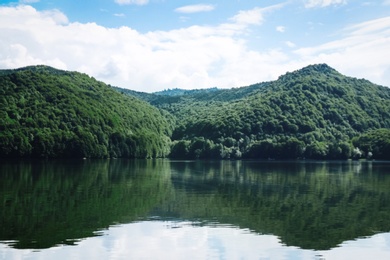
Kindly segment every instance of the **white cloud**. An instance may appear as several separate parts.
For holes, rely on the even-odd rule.
[[[115,0],[115,4],[116,3],[120,5],[129,5],[133,4],[138,5],[144,5],[148,3],[150,1],[148,0]]]
[[[387,5],[385,6],[390,5],[390,0],[384,0],[383,3],[383,5]]]
[[[283,2],[282,4],[278,4],[271,6],[263,8],[257,7],[253,9],[243,11],[239,11],[239,13],[231,18],[230,20],[237,24],[244,25],[259,25],[263,23],[264,19],[264,15],[268,12],[270,12],[281,8],[285,5]]]
[[[361,78],[366,78],[379,84],[390,86],[390,64],[387,53],[390,53],[390,17],[386,17],[357,24],[344,29],[344,35],[341,39],[333,41],[317,46],[298,49],[295,53],[299,56],[301,60],[311,63],[325,62],[338,69],[345,74]]]
[[[238,24],[253,25],[258,25],[262,23],[264,19],[263,16],[264,13],[262,8],[253,8],[255,9],[245,11],[241,11],[236,15],[230,19],[232,21]]]
[[[177,30],[165,31],[154,31],[143,34],[128,27],[114,28],[109,29],[93,23],[69,23],[65,15],[56,10],[48,12],[39,12],[30,6],[21,6],[17,7],[0,7],[0,34],[4,36],[0,38],[0,68],[12,68],[35,64],[46,64],[63,69],[81,71],[113,85],[145,91],[154,91],[172,87],[191,88],[199,88],[216,86],[221,87],[235,87],[253,83],[263,79],[269,80],[278,76],[280,71],[269,70],[271,66],[277,67],[280,62],[286,61],[286,56],[281,52],[272,50],[261,52],[249,50],[245,42],[239,36],[247,27],[260,21],[256,16],[260,14],[259,10],[242,12],[228,23],[213,27],[209,26],[193,26]],[[262,79],[258,78],[258,74],[253,71],[268,71],[262,74]]]
[[[286,28],[283,26],[277,26],[276,29],[276,31],[283,33],[284,33]]]
[[[321,7],[325,7],[333,5],[342,5],[347,3],[347,0],[306,0],[305,3],[305,7],[308,8]]]
[[[390,63],[386,54],[390,52],[390,17],[366,22],[345,28],[344,35],[341,39],[316,46],[296,49],[294,42],[284,42],[293,51],[276,49],[258,50],[251,49],[242,34],[252,26],[261,24],[264,20],[263,14],[271,9],[255,9],[239,13],[226,23],[215,26],[193,26],[176,30],[141,33],[129,27],[108,28],[92,23],[70,23],[65,15],[57,10],[40,12],[30,6],[0,7],[0,68],[13,68],[37,64],[44,64],[63,69],[83,72],[112,85],[142,91],[150,92],[175,87],[188,89],[210,87],[237,87],[275,79],[287,71],[298,69],[309,64],[325,62],[348,75],[367,78],[381,84],[390,86]]]
[[[296,47],[296,44],[290,41],[286,41],[285,43],[288,47],[292,48]]]
[[[175,9],[175,12],[182,13],[192,13],[203,12],[207,12],[211,11],[215,9],[215,6],[211,5],[203,4],[199,4],[195,5],[189,5],[180,7]]]

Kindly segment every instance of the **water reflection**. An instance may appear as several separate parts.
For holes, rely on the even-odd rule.
[[[207,219],[212,220],[216,218],[218,222],[230,223],[243,228],[249,228],[255,232],[262,234],[274,234],[280,236],[284,244],[311,249],[322,250],[334,247],[346,240],[350,240],[363,236],[369,236],[378,232],[390,230],[390,223],[386,219],[390,213],[389,175],[386,174],[390,165],[370,162],[308,162],[304,163],[296,162],[215,162],[221,166],[206,165],[200,162],[191,164],[171,165],[173,173],[172,178],[175,188],[177,199],[168,202],[159,214],[167,216],[178,216],[184,219]],[[201,187],[194,187],[201,183]],[[195,191],[202,190],[201,194]]]
[[[316,250],[330,253],[342,251],[359,242],[369,245],[367,250],[375,248],[369,241],[385,240],[382,252],[389,252],[389,234],[377,234],[390,231],[390,170],[390,163],[372,162],[312,162],[196,161],[140,160],[86,160],[79,161],[8,162],[0,164],[0,241],[8,245],[1,245],[0,253],[11,254],[19,251],[5,250],[10,247],[40,249],[61,245],[76,245],[75,250],[67,247],[66,251],[78,250],[90,244],[97,248],[102,244],[115,243],[106,248],[106,254],[120,251],[117,244],[135,252],[135,244],[142,243],[143,236],[137,233],[142,231],[147,241],[138,248],[168,242],[183,248],[170,247],[172,251],[187,252],[193,248],[202,248],[206,257],[215,254],[219,256],[236,254],[258,258],[271,253],[281,259],[290,258],[288,254],[316,256]],[[230,244],[248,240],[241,249]],[[254,244],[251,252],[246,252],[245,246]],[[267,249],[261,247],[267,245],[266,240],[274,245]],[[207,233],[209,237],[199,237],[201,232]],[[39,252],[45,254],[57,249]],[[178,238],[181,243],[169,240]],[[371,239],[359,239],[370,235]]]
[[[160,168],[158,162],[145,160],[137,161],[110,161],[62,161],[10,163],[1,165],[0,186],[1,184],[0,196],[2,204],[0,204],[0,240],[8,241],[12,240],[11,246],[18,248],[46,248],[61,244],[72,245],[81,238],[95,236],[97,230],[104,229],[115,223],[127,223],[145,217],[149,211],[168,195],[164,194],[171,189],[165,185],[169,184],[163,174],[159,174]]]
[[[90,238],[77,243],[77,247],[58,247],[40,251],[11,249],[5,250],[4,245],[0,245],[0,252],[4,252],[0,257],[4,259],[55,259],[59,260],[78,259],[274,259],[379,259],[390,259],[390,233],[378,234],[368,238],[363,238],[345,242],[338,247],[330,250],[315,251],[291,246],[285,246],[277,236],[269,235],[260,235],[232,227],[214,227],[214,228],[194,226],[189,222],[155,221],[148,221],[114,226],[104,232],[104,236]]]

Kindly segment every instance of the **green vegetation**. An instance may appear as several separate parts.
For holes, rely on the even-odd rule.
[[[188,163],[171,163],[172,172],[177,174],[171,176],[175,189],[174,200],[166,200],[159,211],[153,214],[169,218],[189,219],[205,224],[226,223],[261,234],[272,234],[278,236],[285,245],[306,249],[325,250],[336,247],[345,241],[390,231],[390,192],[388,188],[390,176],[385,174],[388,170],[388,163],[366,161],[362,163],[354,161],[344,162],[302,162],[296,161],[279,163],[274,161],[251,161],[217,161]]]
[[[81,160],[63,161],[59,160],[35,161],[18,161],[0,164],[0,241],[10,241],[9,244],[16,248],[47,248],[61,244],[73,245],[84,238],[99,235],[99,231],[103,230],[114,224],[136,221],[148,214],[149,210],[162,202],[169,195],[163,175],[157,173],[164,170],[169,171],[162,164],[153,160]]]
[[[362,152],[366,155],[367,158],[374,159],[390,160],[390,129],[379,129],[375,130],[371,130],[353,139],[354,146],[361,148]]]
[[[110,87],[83,74],[57,70],[44,66],[36,66],[15,70],[0,70],[0,104],[3,109],[0,113],[0,157],[117,157],[136,158],[169,157],[181,159],[238,159],[243,158],[266,159],[295,159],[299,158],[322,159],[342,159],[355,158],[390,159],[388,151],[390,120],[390,89],[364,80],[344,76],[325,64],[309,66],[297,71],[283,75],[278,80],[245,87],[229,89],[182,90],[178,89],[166,90],[152,94]]]
[[[388,163],[367,161],[304,162],[294,161],[281,163],[273,161],[180,161],[158,160],[87,160],[47,160],[13,161],[0,164],[0,241],[16,248],[46,248],[62,244],[74,244],[84,238],[98,235],[112,225],[142,221],[151,219],[189,221],[194,225],[214,226],[219,224],[237,227],[259,234],[271,234],[280,238],[285,245],[307,249],[326,250],[336,247],[345,241],[390,231],[390,179]]]
[[[159,111],[143,101],[117,92],[110,87],[84,74],[57,70],[46,66],[34,66],[16,70],[6,70],[0,71],[0,104],[1,108],[0,125],[0,157],[55,157],[59,158],[70,157],[80,158],[85,157],[125,157],[132,158],[165,157],[169,152],[169,138],[171,131],[169,124]]]
[[[293,159],[301,158],[320,159],[343,159],[365,157],[387,159],[379,146],[382,141],[390,142],[389,136],[383,131],[376,132],[369,151],[358,142],[352,142],[352,138],[356,138],[370,130],[390,127],[390,89],[376,85],[364,80],[344,76],[325,64],[309,66],[300,70],[281,76],[278,80],[235,89],[221,90],[215,89],[178,94],[177,90],[161,92],[157,95],[137,95],[151,104],[172,114],[177,118],[172,137],[173,144],[170,156],[174,158],[228,158]],[[119,90],[132,95],[132,91]]]

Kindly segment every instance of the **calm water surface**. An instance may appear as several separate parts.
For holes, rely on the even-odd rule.
[[[390,162],[352,161],[339,162],[217,161],[122,160],[85,160],[81,161],[48,161],[0,162],[0,259],[369,259],[390,259]]]

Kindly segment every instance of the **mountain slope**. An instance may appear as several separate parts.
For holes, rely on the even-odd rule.
[[[177,118],[177,124],[172,138],[177,142],[172,151],[172,157],[207,158],[211,157],[220,158],[242,157],[257,158],[295,158],[302,157],[318,159],[338,159],[356,156],[361,152],[352,146],[351,139],[371,129],[390,128],[390,89],[373,84],[366,80],[347,77],[325,64],[318,64],[309,66],[297,71],[285,74],[275,81],[255,85],[238,89],[215,91],[208,93],[161,98],[150,103],[158,107],[165,109]]]
[[[0,70],[0,105],[2,109],[0,113],[0,157],[136,157],[156,157],[165,156],[169,150],[169,142],[170,128],[167,122],[157,109],[138,99],[121,94],[104,84],[84,74],[58,70],[44,66],[33,66],[15,70]]]
[[[390,126],[390,89],[373,84],[366,80],[346,77],[325,64],[312,65],[280,77],[276,81],[260,83],[245,87],[229,89],[216,89],[188,91],[176,90],[151,94],[110,87],[84,74],[58,70],[44,66],[35,66],[14,70],[0,70],[0,125],[0,157],[127,157],[132,158],[163,157],[168,155],[172,158],[227,158],[294,159],[298,158],[329,159],[358,158],[363,155],[380,159],[388,159],[388,130]]]
[[[228,89],[220,89],[216,88],[206,89],[186,90],[182,89],[177,89],[161,91],[153,93],[147,93],[135,91],[132,90],[114,87],[118,91],[125,94],[136,97],[148,102],[154,106],[161,108],[170,109],[171,105],[177,105],[181,106],[182,103],[195,102],[222,102],[233,101],[241,99],[262,91],[265,90],[265,86],[267,86],[270,82],[265,82],[243,87]]]

